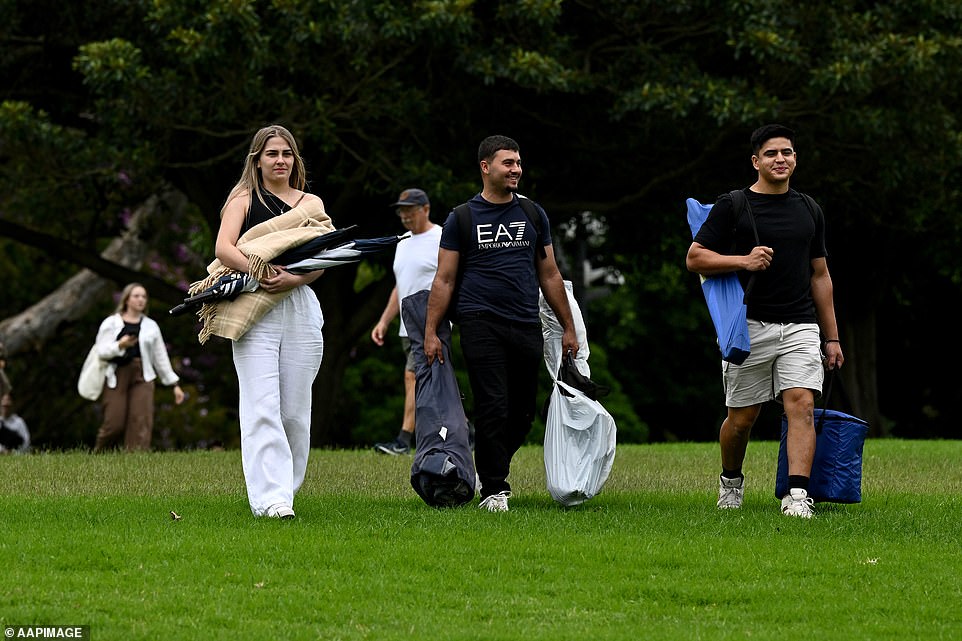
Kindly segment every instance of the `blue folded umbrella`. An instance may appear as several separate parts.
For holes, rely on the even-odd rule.
[[[708,277],[700,276],[702,288],[716,332],[723,360],[740,366],[750,354],[750,342],[747,323],[747,307],[744,301],[744,290],[735,272]],[[703,204],[692,198],[686,199],[688,224],[694,237],[706,219],[712,206]]]

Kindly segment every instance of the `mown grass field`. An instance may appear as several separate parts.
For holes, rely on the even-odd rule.
[[[613,470],[603,492],[582,506],[564,510],[545,491],[542,448],[526,446],[514,460],[511,512],[491,515],[472,504],[448,511],[426,507],[409,486],[410,457],[390,458],[367,451],[313,451],[306,482],[295,502],[295,521],[255,520],[248,510],[238,451],[95,455],[73,452],[0,457],[0,619],[3,625],[88,625],[93,640],[222,639],[535,640],[668,639],[689,640],[962,639],[962,464],[962,441],[868,440],[865,446],[863,502],[853,506],[817,504],[817,518],[807,521],[781,516],[773,493],[777,442],[752,442],[748,453],[746,501],[742,511],[715,510],[718,466],[717,444],[620,445]]]

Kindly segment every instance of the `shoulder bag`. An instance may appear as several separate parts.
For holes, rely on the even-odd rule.
[[[94,401],[98,400],[102,392],[105,380],[106,370],[109,363],[99,357],[96,344],[90,350],[85,360],[81,370],[77,385],[78,391],[81,396],[88,400]]]

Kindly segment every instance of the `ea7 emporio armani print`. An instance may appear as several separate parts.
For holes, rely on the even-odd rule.
[[[524,241],[524,235],[527,224],[525,221],[516,221],[507,225],[501,224],[496,225],[490,224],[477,225],[475,229],[479,251],[516,247],[525,247],[531,245],[530,241]]]

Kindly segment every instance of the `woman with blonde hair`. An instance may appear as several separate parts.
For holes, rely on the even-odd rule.
[[[94,450],[98,452],[118,444],[121,438],[127,451],[150,450],[153,427],[155,379],[159,377],[162,384],[173,387],[175,403],[179,405],[184,401],[184,393],[178,383],[179,378],[172,368],[166,346],[158,324],[147,316],[148,295],[145,286],[135,282],[124,287],[115,312],[101,323],[96,340],[96,350],[101,359],[107,361],[102,399],[104,413],[103,422],[97,434]]]
[[[243,467],[251,512],[256,516],[294,519],[293,498],[304,480],[310,444],[312,389],[323,355],[323,317],[318,299],[309,285],[322,274],[322,270],[300,275],[287,272],[283,265],[269,264],[264,268],[238,248],[238,241],[255,226],[267,226],[296,207],[311,214],[304,219],[325,232],[334,229],[319,197],[304,191],[306,184],[304,164],[292,133],[278,124],[261,128],[253,137],[240,178],[230,192],[221,211],[221,220],[214,252],[223,267],[257,276],[260,290],[241,297],[262,296],[269,309],[243,328],[217,334],[232,339],[232,353],[239,384],[239,416]],[[222,317],[231,315],[226,305],[217,312]],[[243,316],[245,323],[253,314]]]

